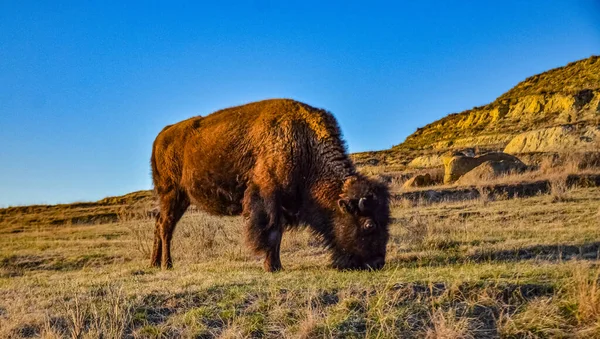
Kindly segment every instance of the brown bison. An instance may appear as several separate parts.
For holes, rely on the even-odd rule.
[[[195,117],[164,128],[154,142],[151,162],[154,187],[159,200],[160,210],[156,221],[155,236],[151,264],[165,269],[172,266],[170,244],[175,226],[191,202],[208,213],[219,215],[244,215],[247,242],[254,251],[265,255],[264,267],[265,271],[276,271],[282,268],[280,260],[280,243],[284,230],[307,224],[323,241],[325,246],[331,250],[333,266],[340,269],[379,269],[384,265],[388,238],[389,206],[389,194],[386,185],[367,178],[356,172],[353,164],[347,155],[336,120],[330,113],[293,100],[276,99],[257,102],[218,111],[205,117]]]

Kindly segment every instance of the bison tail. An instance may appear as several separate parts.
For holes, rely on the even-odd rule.
[[[158,170],[156,159],[155,148],[153,144],[153,147],[151,157],[151,173],[153,184],[154,190],[156,190],[156,186],[157,180],[159,175]]]

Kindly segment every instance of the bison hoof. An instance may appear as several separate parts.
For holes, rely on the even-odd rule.
[[[263,266],[265,271],[268,272],[277,272],[282,270],[284,268],[280,265],[282,264],[272,264],[265,262]]]

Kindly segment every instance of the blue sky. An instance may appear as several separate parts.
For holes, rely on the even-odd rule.
[[[149,160],[152,141],[162,127],[197,114],[205,115],[218,109],[268,98],[288,97],[330,110],[338,119],[351,152],[390,148],[420,127],[446,115],[490,102],[526,77],[600,52],[600,6],[597,1],[341,1],[337,2],[256,0],[241,2],[70,1],[0,1],[0,206],[92,200],[151,187]]]

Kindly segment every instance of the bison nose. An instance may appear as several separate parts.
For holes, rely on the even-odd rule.
[[[384,257],[377,257],[366,264],[367,268],[367,269],[376,270],[382,269],[385,264],[385,260]]]

